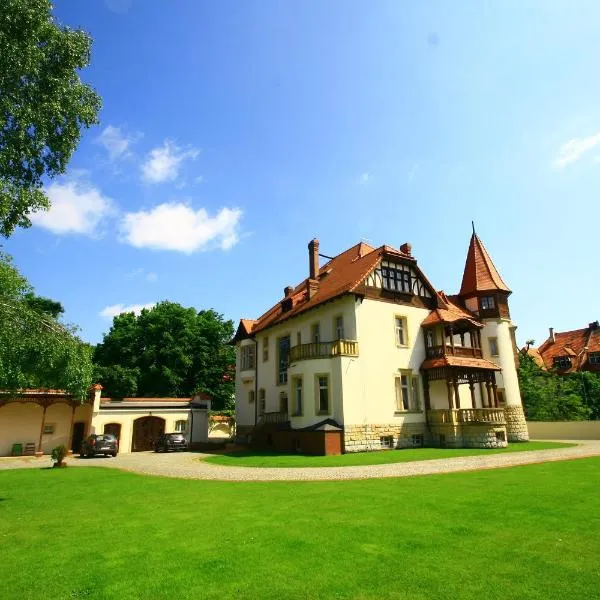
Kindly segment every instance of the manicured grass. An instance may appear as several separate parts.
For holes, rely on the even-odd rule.
[[[252,451],[239,451],[215,455],[204,459],[206,462],[228,466],[265,467],[285,468],[294,467],[321,467],[354,466],[394,463],[479,455],[483,455],[570,447],[577,444],[553,442],[537,442],[533,442],[510,444],[507,448],[499,449],[452,449],[426,448],[376,451],[370,452],[353,453],[336,456],[312,456],[293,454],[286,454]]]
[[[207,482],[142,476],[110,469],[84,468],[0,471],[0,596],[4,600],[58,600],[84,598],[103,600],[176,598],[187,599],[372,599],[501,600],[515,599],[558,600],[599,598],[600,513],[597,508],[600,485],[600,457],[495,470],[409,478],[327,482]]]

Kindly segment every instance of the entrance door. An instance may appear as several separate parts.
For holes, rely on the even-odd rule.
[[[71,443],[73,453],[79,453],[81,446],[83,440],[85,435],[85,422],[76,422],[73,424],[72,445]]]
[[[152,450],[154,441],[165,432],[165,420],[161,418],[152,416],[140,418],[134,421],[133,427],[132,448],[132,452]]]
[[[117,439],[117,446],[120,442],[121,430],[121,423],[109,423],[109,424],[105,424],[104,429],[104,434],[110,434],[114,435]]]

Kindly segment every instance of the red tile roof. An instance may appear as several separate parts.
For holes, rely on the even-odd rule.
[[[169,397],[165,398],[143,397],[137,397],[135,398],[126,398],[118,399],[106,398],[102,398],[102,404],[107,404],[114,401],[116,402],[137,403],[183,403],[188,402],[191,400],[189,397],[185,398],[177,398]]]
[[[307,290],[309,279],[304,280],[294,288],[287,298],[291,305],[288,310],[284,310],[282,306],[283,298],[269,310],[256,320],[242,319],[235,337],[234,342],[264,329],[340,296],[354,291],[363,280],[379,262],[384,255],[406,259],[416,262],[411,256],[397,249],[385,245],[378,248],[374,248],[368,244],[361,242],[333,258],[319,269],[318,287],[310,299]]]
[[[480,328],[484,327],[478,320],[476,316],[468,310],[461,307],[452,301],[456,297],[449,297],[442,291],[437,292],[438,298],[438,305],[441,307],[432,311],[425,319],[422,323],[422,326],[429,326],[442,323],[452,323],[464,321],[476,327]]]
[[[589,354],[591,353],[600,352],[600,328],[596,323],[589,324],[586,328],[563,332],[558,332],[554,333],[554,342],[551,336],[537,349],[543,361],[546,368],[554,368],[554,359],[560,357],[564,357],[568,356],[571,360],[571,367],[567,369],[561,369],[561,372],[572,372],[585,369],[588,364]]]
[[[498,291],[511,292],[499,274],[482,242],[474,232],[471,238],[466,261],[460,293],[461,297],[478,292],[489,292]]]
[[[429,369],[447,367],[459,367],[481,369],[501,371],[500,367],[494,363],[484,359],[448,356],[444,356],[442,357],[429,359],[425,360],[421,366],[421,369]]]

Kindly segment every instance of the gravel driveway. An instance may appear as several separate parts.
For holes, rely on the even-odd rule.
[[[104,458],[82,459],[78,457],[71,457],[66,460],[70,466],[117,468],[137,473],[177,478],[212,480],[243,481],[343,480],[348,479],[364,479],[388,477],[404,477],[418,475],[489,469],[553,461],[567,460],[600,455],[600,440],[576,441],[577,446],[568,448],[460,457],[411,462],[364,466],[291,468],[265,468],[231,467],[206,463],[199,459],[209,455],[192,452],[160,454],[145,452],[119,455],[115,458]],[[16,468],[38,468],[51,465],[51,458],[17,457],[0,458],[0,470]]]

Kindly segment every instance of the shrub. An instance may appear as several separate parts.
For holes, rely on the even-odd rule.
[[[55,462],[55,466],[63,466],[63,461],[65,457],[66,457],[68,453],[68,448],[64,445],[58,445],[52,449],[51,456],[52,460]]]

